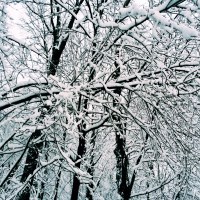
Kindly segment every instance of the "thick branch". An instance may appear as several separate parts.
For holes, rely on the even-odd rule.
[[[22,95],[21,97],[17,97],[8,102],[4,102],[0,103],[0,111],[13,106],[16,105],[20,104],[21,103],[26,103],[24,102],[29,101],[35,98],[39,98],[44,96],[48,96],[53,95],[46,91],[41,91],[39,92],[34,92],[30,93],[27,95]],[[59,91],[54,91],[56,92],[52,92],[55,94],[59,93]]]

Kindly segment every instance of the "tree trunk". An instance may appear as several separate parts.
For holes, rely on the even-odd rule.
[[[78,147],[76,161],[77,161],[81,159],[82,159],[82,158],[85,153],[85,134],[81,135],[79,137],[79,145]],[[79,178],[78,180],[77,174],[74,174],[73,181],[73,185],[72,189],[71,200],[77,200],[78,198],[80,183]],[[81,161],[77,162],[76,162],[75,166],[78,168],[80,168],[81,164]]]
[[[92,132],[91,139],[90,144],[91,142],[92,148],[90,154],[91,154],[90,165],[87,171],[93,178],[94,172],[94,164],[95,166],[94,159],[94,149],[96,141],[96,133],[94,129]],[[89,200],[93,200],[93,190],[92,192],[94,185],[91,183],[90,182],[86,192],[86,198]]]
[[[116,138],[116,146],[114,151],[116,158],[117,163],[116,166],[116,178],[118,190],[119,195],[125,200],[128,200],[130,196],[129,186],[128,169],[129,164],[128,157],[126,153],[126,130],[123,125],[121,117],[115,113],[112,115],[113,119],[116,124],[115,134]],[[114,62],[115,67],[115,71],[113,74],[112,78],[116,79],[119,78],[121,72],[120,67],[117,61]],[[113,102],[113,107],[118,108],[116,109],[120,110],[120,106],[118,101],[116,100],[118,99],[114,99]],[[122,91],[121,88],[114,89],[114,93],[120,96]],[[119,50],[118,49],[116,50],[117,60],[119,57]]]
[[[124,132],[121,125],[122,124],[118,125],[118,129],[122,131],[120,132],[116,131],[116,147],[114,151],[116,158],[117,162],[116,169],[117,170],[116,177],[118,188],[118,192],[120,195],[124,200],[129,199],[128,194],[129,194],[128,171],[129,162],[128,161],[128,157],[126,154],[125,146],[126,144],[125,134],[122,132]],[[120,123],[120,120],[118,116],[118,119],[114,119],[117,120],[115,121]]]
[[[25,164],[24,170],[22,175],[21,180],[22,183],[25,182],[29,175],[33,174],[34,170],[37,168],[38,162],[39,151],[42,149],[43,143],[41,142],[34,144],[30,146],[28,150],[26,159]],[[25,187],[21,194],[18,195],[17,200],[27,200],[30,198],[31,188],[32,184],[33,186],[33,177],[27,186],[25,186]],[[37,130],[32,134],[31,139],[32,140],[33,140],[40,137],[42,133],[41,134],[41,130]]]

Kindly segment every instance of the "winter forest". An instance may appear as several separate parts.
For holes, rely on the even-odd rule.
[[[200,0],[0,0],[0,200],[7,200],[193,200],[200,200],[200,70]],[[19,12],[22,17],[16,22],[14,12]]]

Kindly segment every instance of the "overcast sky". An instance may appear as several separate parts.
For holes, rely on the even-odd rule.
[[[16,38],[21,40],[25,39],[28,33],[22,28],[20,28],[20,24],[22,24],[24,18],[25,19],[26,17],[25,10],[19,3],[17,4],[11,4],[7,7],[7,11],[10,17],[10,19],[8,19],[8,24],[9,34],[10,34]],[[145,5],[146,0],[135,0],[135,3],[141,5]]]
[[[25,11],[20,4],[12,4],[7,7],[7,12],[10,18],[8,18],[8,28],[9,34],[10,34],[15,37],[19,39],[25,39],[26,35],[27,37],[27,33],[24,29],[20,28],[20,24],[22,24],[22,20],[26,17]]]

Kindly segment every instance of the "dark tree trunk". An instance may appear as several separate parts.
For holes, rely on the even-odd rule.
[[[94,157],[94,149],[96,141],[96,133],[94,129],[92,132],[91,139],[90,144],[91,142],[92,148],[90,154],[91,154],[90,165],[88,168],[87,172],[93,177],[94,173],[94,164],[95,166]],[[90,182],[86,192],[86,198],[89,200],[93,200],[93,190],[92,192],[94,185],[91,183]]]
[[[79,139],[79,144],[77,152],[77,156],[76,161],[83,158],[84,155],[86,151],[86,140],[85,142],[86,133],[82,130],[87,127],[83,120],[80,126],[78,126],[79,134],[80,132]],[[79,191],[80,185],[80,181],[77,176],[77,174],[74,174],[73,181],[73,185],[72,189],[71,200],[77,200],[78,198]],[[88,104],[88,99],[85,99],[82,101],[82,97],[80,96],[79,100],[78,111],[80,111],[82,107],[85,109],[83,110],[87,110]],[[95,50],[96,46],[96,44],[94,41],[92,45],[93,46],[92,57],[93,55],[92,62],[96,64],[97,64],[98,55],[94,56],[96,52]],[[88,78],[88,82],[90,82],[94,79],[96,72],[94,68],[92,67],[90,70],[90,74]],[[80,161],[74,165],[78,168],[82,167],[81,166],[81,161]],[[94,37],[97,33],[97,30],[95,26],[94,29]],[[91,196],[89,192],[88,194],[90,196]],[[83,102],[83,106],[82,106],[82,102]],[[86,114],[87,116],[87,113]]]
[[[126,153],[126,146],[125,148],[126,143],[125,134],[122,125],[120,125],[122,124],[118,125],[119,133],[117,130],[116,133],[116,147],[114,151],[116,158],[117,162],[116,169],[117,170],[116,177],[118,188],[118,192],[124,200],[129,199],[129,187],[128,172],[128,168],[129,164],[128,157]],[[115,119],[117,121],[120,123],[120,119]],[[116,118],[116,116],[114,117]]]
[[[116,166],[116,178],[118,190],[119,195],[125,200],[128,200],[130,197],[129,179],[128,174],[128,170],[129,162],[128,157],[126,153],[126,131],[125,126],[122,121],[121,117],[115,113],[114,113],[112,117],[116,125],[115,133],[116,137],[116,146],[114,151],[116,158],[117,163]],[[112,78],[116,80],[120,76],[121,70],[119,65],[117,61],[114,62],[115,67],[115,71],[112,76]],[[115,107],[119,110],[120,110],[120,106],[117,100],[113,98],[113,107]],[[120,88],[114,89],[114,93],[120,96],[122,91]],[[118,59],[119,57],[119,51],[117,48],[116,53]]]
[[[81,164],[81,160],[80,159],[82,158],[85,153],[85,134],[83,134],[79,136],[79,144],[77,152],[77,156],[76,161],[80,160],[79,162],[76,162],[75,166],[78,168],[80,168]],[[73,185],[72,189],[71,200],[77,200],[78,198],[79,190],[80,186],[80,182],[77,176],[77,174],[74,174],[73,181]]]
[[[30,174],[31,176],[37,167],[38,163],[38,160],[39,152],[42,148],[43,144],[42,142],[38,142],[40,143],[32,144],[31,145],[28,150],[26,159],[25,164],[24,170],[21,178],[21,182],[24,183]],[[29,185],[26,185],[21,194],[18,195],[17,200],[27,200],[30,198],[31,188],[32,184],[33,186],[33,177],[28,184]],[[32,140],[33,140],[37,138],[41,137],[41,130],[37,130],[32,134],[31,139]]]
[[[61,175],[61,170],[60,168],[56,179],[55,191],[54,200],[57,200],[58,196],[58,192],[59,186]]]

